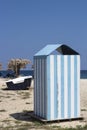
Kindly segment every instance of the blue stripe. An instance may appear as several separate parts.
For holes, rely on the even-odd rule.
[[[36,89],[35,87],[36,95],[36,116],[38,112],[37,113],[38,109],[37,104],[38,104],[37,99],[37,91],[38,81],[37,76],[38,78],[37,73],[38,69],[37,68],[37,57],[36,60]]]
[[[38,90],[39,94],[39,117],[40,115],[40,109],[41,105],[40,107],[40,101],[41,97],[40,96],[41,94],[40,89],[41,91],[40,81],[40,75],[39,77],[39,92]],[[41,74],[40,71],[40,58],[39,60],[39,67],[38,65],[39,69],[39,75]]]
[[[64,118],[64,56],[61,56],[61,118]]]
[[[71,56],[68,56],[68,116],[70,119],[71,115]]]
[[[50,112],[51,114],[50,106],[51,102],[50,104],[51,100],[50,102],[50,56],[48,56],[47,59],[47,120],[50,120],[51,117]]]
[[[36,93],[37,97],[36,96],[37,99],[37,116],[38,114],[38,58],[37,61],[37,84],[36,91],[37,95]]]
[[[77,56],[74,56],[74,116],[77,117],[77,104],[78,106],[77,99],[77,86],[78,88],[77,83],[77,77],[78,79],[77,75],[78,77],[77,72]]]
[[[57,84],[57,55],[55,55],[54,58],[54,118],[55,120],[58,116],[58,110],[57,112],[58,105],[57,101],[58,93],[57,87],[58,89]]]
[[[40,85],[41,83],[40,90],[40,99],[41,97],[40,102],[40,113],[41,111],[40,116],[43,117],[44,117],[43,112],[43,105],[44,107],[43,100],[43,78],[42,73],[43,75],[42,71],[43,72],[42,68],[42,64],[43,58],[41,58],[41,59],[40,63],[41,61],[40,66]]]
[[[36,66],[36,58],[34,61],[35,68],[34,71],[35,82],[34,83],[34,112],[36,115],[36,80],[37,82],[36,77],[37,79],[36,73],[36,69],[37,71]]]
[[[42,113],[44,119],[44,60],[42,58]]]

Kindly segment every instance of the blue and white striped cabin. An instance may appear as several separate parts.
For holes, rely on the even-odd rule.
[[[79,88],[80,84],[80,55],[75,51],[69,47],[65,45],[61,44],[56,44],[52,45],[48,45],[40,51],[34,55],[34,71],[35,69],[34,76],[35,81],[34,94],[34,111],[35,115],[45,119],[49,121],[54,120],[77,118],[81,117],[80,116],[80,92]],[[56,50],[58,51],[63,55],[53,55],[52,52]]]

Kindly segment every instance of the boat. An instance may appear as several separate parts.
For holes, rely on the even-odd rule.
[[[24,76],[12,79],[11,79],[7,81],[6,82],[7,88],[13,90],[22,90],[29,89],[29,88],[31,84],[32,76],[31,75],[29,76]]]

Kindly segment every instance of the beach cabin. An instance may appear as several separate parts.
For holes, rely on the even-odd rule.
[[[71,119],[75,119],[80,117],[80,74],[80,57],[79,53],[74,50],[68,46],[63,44],[53,44],[45,46],[42,50],[41,50],[35,54],[34,59],[34,81],[35,79],[34,86],[34,114],[38,117],[42,119],[44,119],[48,121],[56,120]],[[58,52],[57,54],[54,52]]]

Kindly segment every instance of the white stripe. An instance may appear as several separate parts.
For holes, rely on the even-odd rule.
[[[77,114],[78,112],[78,117],[80,117],[80,56],[78,54],[77,59],[77,99],[78,107]]]
[[[45,106],[44,101],[44,70],[45,72],[44,67],[44,58],[42,61],[42,72],[43,70],[42,76],[42,80],[43,78],[42,83],[42,91],[43,95],[42,93],[42,98],[43,102],[42,100],[43,104],[43,109],[42,114],[43,112],[43,118],[45,116],[44,113],[44,104]]]
[[[58,77],[57,81],[58,89],[57,88],[58,92],[57,91],[58,94],[58,119],[61,119],[61,56],[59,54],[57,57],[57,79]]]
[[[51,98],[50,96],[51,100],[50,99],[51,102],[51,109],[50,107],[51,111],[51,119],[54,119],[54,56],[52,54],[50,57],[50,92],[51,96],[50,94]]]
[[[38,79],[38,114],[40,117],[40,80],[39,82],[40,78],[40,77]],[[38,59],[38,67],[40,67],[39,62],[40,64],[40,59]],[[40,75],[40,70],[38,68],[38,75],[39,77]]]
[[[39,78],[37,77],[38,80],[38,84],[37,88],[38,88],[37,92],[38,96],[37,94],[38,98],[38,114],[40,117],[40,59],[37,60],[38,64],[38,69],[39,67],[38,72]]]
[[[74,56],[71,56],[71,118],[75,117],[74,116]]]
[[[67,64],[67,56],[64,56],[64,118],[66,119],[68,115],[68,89],[67,85],[69,84],[67,84],[68,78],[67,80],[68,75]]]
[[[44,115],[46,119],[47,111],[47,88],[46,83],[47,85],[46,74],[47,70],[46,69],[46,59],[44,59],[44,93],[45,91],[44,96],[45,96],[44,99]]]

